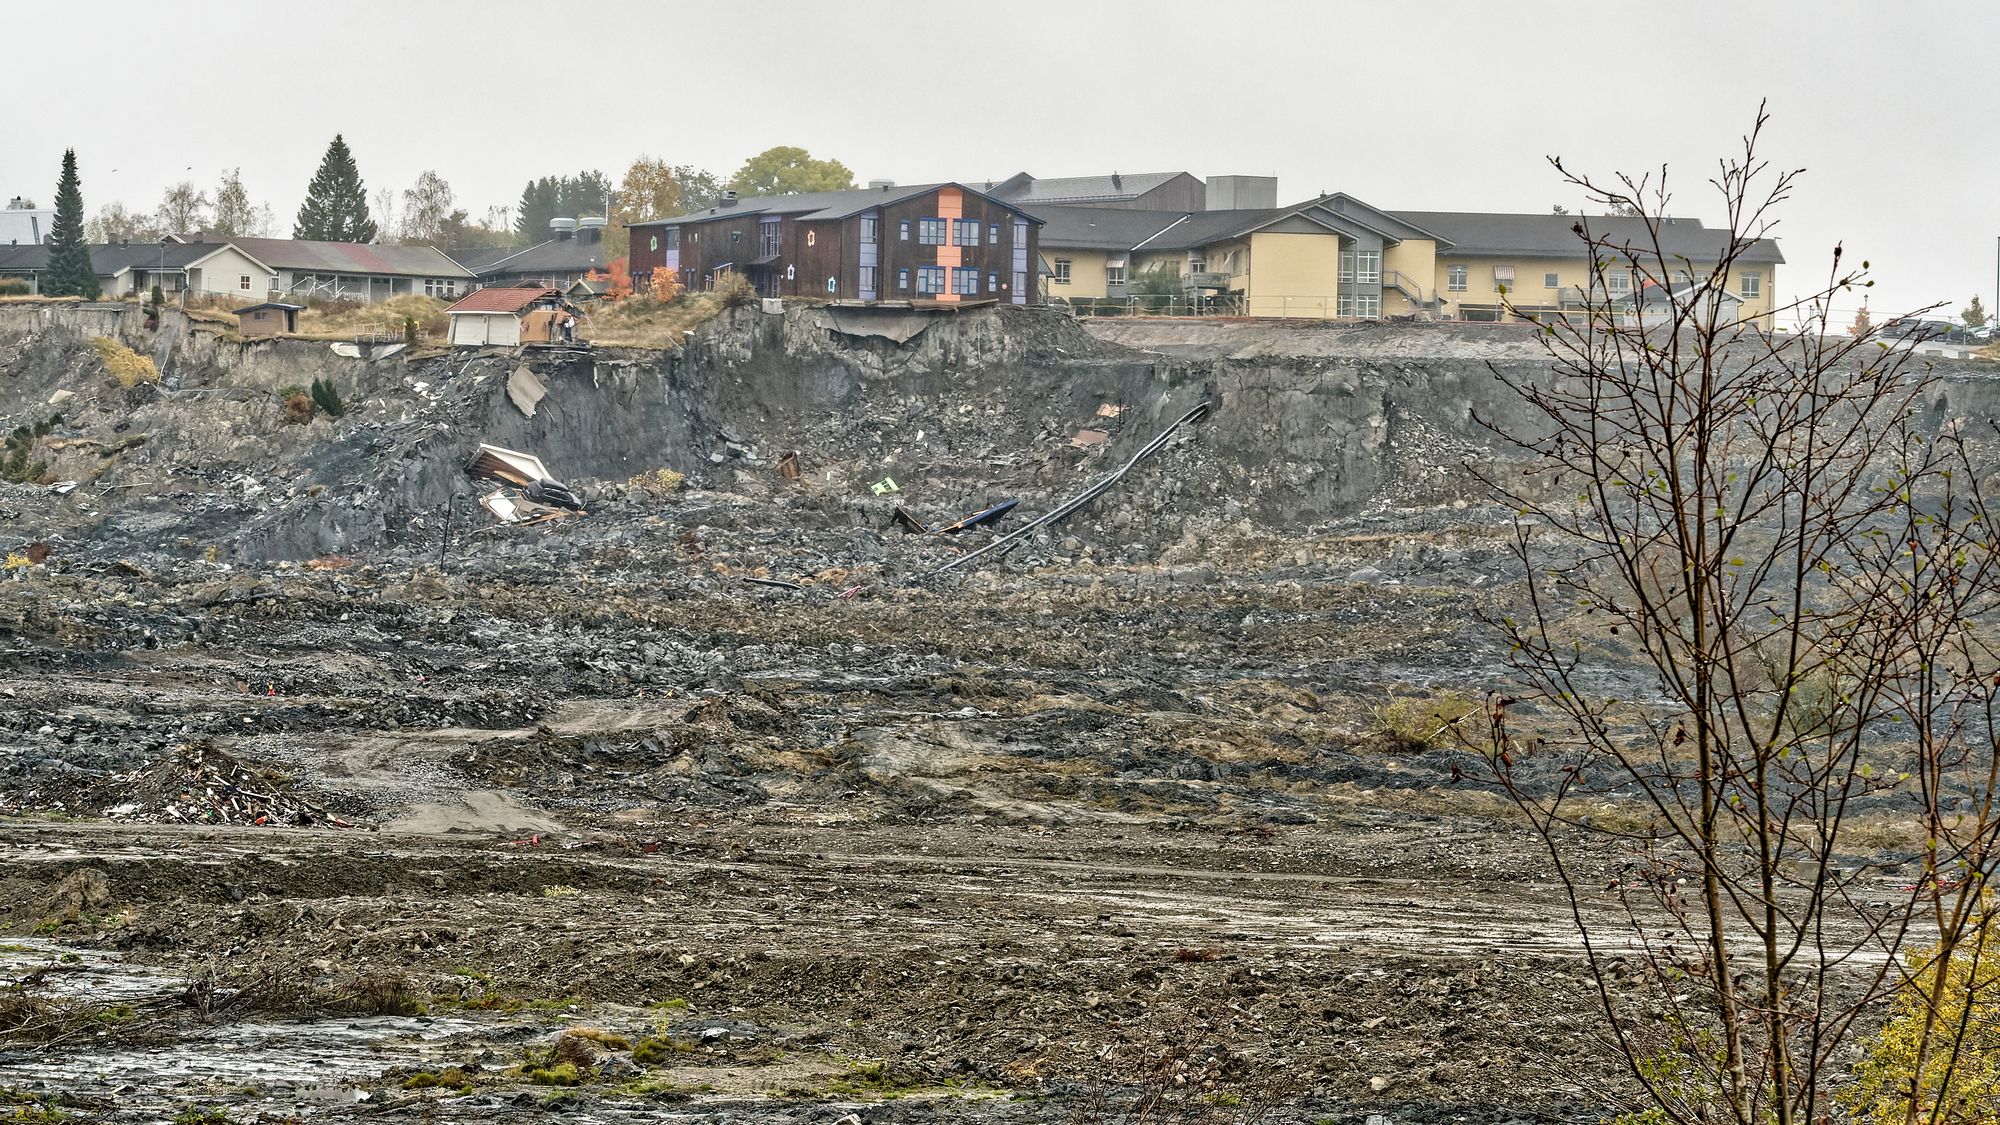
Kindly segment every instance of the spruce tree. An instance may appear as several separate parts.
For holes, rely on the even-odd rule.
[[[370,216],[367,194],[354,160],[341,135],[336,134],[308,188],[307,197],[298,214],[293,233],[295,239],[363,243],[374,241],[377,233],[376,225]]]
[[[65,152],[56,198],[56,214],[50,236],[51,254],[41,290],[44,294],[58,296],[78,296],[90,299],[100,296],[100,289],[85,239],[85,220],[75,155],[72,149]]]

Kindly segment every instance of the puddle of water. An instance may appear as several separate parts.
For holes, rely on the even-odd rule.
[[[0,1086],[102,1099],[130,1109],[189,1104],[207,1097],[241,1104],[247,1090],[258,1091],[248,1104],[285,1111],[304,1105],[339,1105],[365,1101],[382,1072],[398,1069],[438,1069],[471,1061],[512,1063],[521,1043],[546,1037],[573,1021],[559,1013],[525,1012],[252,1021],[190,1027],[177,1043],[141,1046],[80,1044],[0,1052]],[[139,1003],[177,995],[185,985],[177,976],[100,951],[66,949],[45,939],[23,939],[0,947],[0,974],[15,982],[32,977],[49,995],[99,1004]]]

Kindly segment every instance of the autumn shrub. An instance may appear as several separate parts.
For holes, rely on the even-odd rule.
[[[712,289],[724,309],[736,309],[756,303],[759,297],[754,287],[745,275],[734,272],[730,272],[717,279]]]
[[[2000,960],[1986,946],[1994,937],[1991,919],[1970,940],[1949,953],[1937,944],[1907,957],[1908,982],[1897,992],[1885,1024],[1864,1044],[1865,1053],[1836,1099],[1857,1125],[1903,1125],[1914,1094],[1917,1121],[1991,1122],[2000,1103]],[[1928,1020],[1929,1040],[1919,1059]]]
[[[26,279],[11,277],[0,277],[0,296],[28,296],[32,291],[32,286]]]

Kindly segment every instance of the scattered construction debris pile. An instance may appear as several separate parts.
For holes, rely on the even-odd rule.
[[[537,524],[585,513],[582,503],[571,489],[553,477],[541,460],[534,455],[481,443],[466,469],[475,478],[501,481],[510,486],[498,489],[482,497],[481,504],[504,523]]]
[[[358,827],[355,823],[288,791],[290,780],[269,770],[257,771],[205,743],[184,744],[164,758],[145,767],[111,777],[112,784],[134,798],[103,811],[113,819],[200,824],[225,824],[264,827]]]

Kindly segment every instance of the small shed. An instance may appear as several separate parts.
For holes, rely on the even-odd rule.
[[[487,287],[473,292],[448,308],[449,340],[452,346],[518,346],[522,344],[555,342],[559,335],[560,314],[568,306],[556,289],[545,287]]]
[[[295,333],[298,313],[306,306],[285,303],[267,302],[232,310],[239,323],[239,335],[245,338],[265,337]]]

